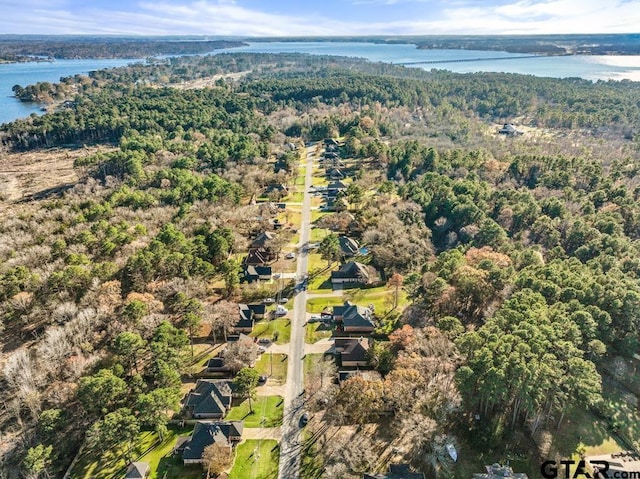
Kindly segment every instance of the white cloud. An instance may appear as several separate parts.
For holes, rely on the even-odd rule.
[[[81,9],[72,9],[69,0],[1,0],[4,6],[0,22],[0,33],[43,33],[66,34],[80,33],[137,34],[199,34],[253,36],[288,36],[390,34],[394,35],[445,34],[524,34],[547,33],[619,33],[636,32],[640,23],[640,0],[615,0],[606,4],[601,0],[508,0],[498,5],[472,0],[460,0],[449,2],[444,10],[424,6],[424,17],[392,22],[364,22],[356,18],[329,18],[326,13],[301,16],[271,13],[242,7],[233,0],[197,0],[181,5],[165,0],[158,2],[146,0],[127,11],[115,11],[87,6]],[[424,3],[430,0],[355,0],[390,4],[410,1]]]

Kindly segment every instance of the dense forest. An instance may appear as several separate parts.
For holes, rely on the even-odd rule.
[[[140,430],[156,430],[161,437],[180,397],[180,377],[188,368],[194,331],[206,324],[214,332],[227,330],[222,304],[242,299],[236,258],[255,231],[259,206],[250,201],[267,185],[287,178],[272,169],[276,156],[290,160],[282,145],[341,137],[341,153],[354,161],[355,179],[344,194],[352,217],[347,228],[372,251],[367,261],[405,290],[411,304],[387,318],[369,357],[377,376],[357,377],[332,388],[326,415],[327,424],[362,424],[363,435],[357,442],[306,451],[322,477],[359,478],[377,436],[366,437],[364,425],[379,424],[388,442],[405,440],[404,459],[435,477],[456,476],[438,455],[446,435],[454,435],[470,457],[489,457],[506,444],[534,465],[539,458],[577,450],[576,411],[586,411],[605,423],[627,447],[639,447],[640,428],[636,404],[602,392],[614,382],[630,396],[640,394],[623,365],[640,351],[640,192],[639,169],[640,93],[637,83],[550,79],[498,73],[455,74],[436,70],[428,72],[352,59],[290,55],[224,54],[215,56],[174,58],[67,78],[56,84],[16,87],[15,92],[31,91],[62,102],[56,112],[3,125],[0,135],[5,155],[51,148],[101,147],[74,160],[80,181],[61,195],[7,207],[0,221],[0,320],[3,378],[0,430],[9,440],[0,443],[0,465],[6,477],[60,477],[81,444],[100,452],[123,442],[131,443]],[[522,137],[499,137],[496,124],[516,122],[527,129]],[[206,88],[197,87],[196,80],[213,79]]]
[[[0,59],[7,61],[33,61],[34,57],[54,59],[113,58],[142,58],[165,55],[205,54],[216,50],[241,46],[246,44],[240,41],[218,40],[208,40],[202,39],[197,41],[177,39],[173,40],[146,38],[91,37],[81,36],[76,37],[70,36],[64,37],[30,36],[17,37],[13,36],[0,37]]]

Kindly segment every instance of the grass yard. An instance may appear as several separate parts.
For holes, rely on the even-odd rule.
[[[301,441],[303,445],[302,454],[302,458],[300,474],[301,479],[321,479],[324,472],[324,467],[322,457],[319,450],[319,445],[316,444],[316,440],[312,432],[306,428],[302,433]]]
[[[287,354],[272,354],[267,352],[262,354],[260,358],[256,363],[255,368],[259,373],[261,375],[267,376],[271,379],[283,382],[286,382],[288,359]]]
[[[328,293],[333,291],[332,285],[330,279],[330,274],[328,271],[327,273],[318,275],[312,278],[310,278],[308,286],[308,291],[313,294],[314,293]]]
[[[322,339],[326,338],[330,338],[332,335],[332,331],[331,327],[323,323],[319,322],[312,323],[307,323],[306,327],[305,338],[305,342],[308,344],[312,344],[317,342]]]
[[[392,309],[395,292],[395,288],[384,286],[366,289],[359,288],[349,289],[344,291],[345,298],[359,305],[366,306],[370,304],[374,306],[376,313],[380,314],[388,312]],[[399,292],[397,311],[401,311],[408,303],[407,294],[401,289]]]
[[[306,169],[300,169],[299,171],[299,175],[297,176],[294,184],[297,186],[304,186],[305,184]]]
[[[294,193],[287,196],[284,200],[285,202],[290,203],[302,203],[304,195],[304,191],[300,191],[295,193]]]
[[[248,428],[271,427],[277,427],[282,425],[284,403],[284,399],[280,396],[258,396],[253,403],[253,413],[250,412],[249,404],[248,400],[243,401],[240,405],[232,407],[224,420],[244,420],[244,426]]]
[[[279,446],[276,440],[246,440],[237,447],[234,465],[229,475],[229,479],[276,479],[278,474],[279,452]]]
[[[278,344],[285,344],[290,341],[291,329],[291,325],[289,320],[284,318],[269,320],[261,320],[254,325],[253,332],[249,335],[252,337],[263,338],[267,338],[273,341],[277,335],[277,339],[274,341]]]
[[[327,261],[323,259],[319,253],[311,253],[308,257],[308,269],[310,273],[316,270],[323,270],[327,268]]]
[[[344,303],[344,299],[337,297],[322,297],[318,298],[313,298],[308,300],[306,308],[307,312],[317,314],[321,313],[326,307],[331,307],[337,305],[341,305]]]
[[[330,230],[322,228],[314,228],[310,230],[310,241],[313,242],[320,242],[327,236],[331,233]]]
[[[134,448],[134,459],[149,463],[151,470],[150,479],[161,479],[167,471],[166,479],[196,479],[201,477],[202,468],[198,466],[194,468],[184,468],[179,458],[174,458],[172,454],[173,448],[179,436],[186,436],[191,433],[192,427],[180,429],[169,429],[164,441],[160,444],[157,432],[145,431],[140,434]],[[74,479],[105,479],[123,476],[129,463],[125,456],[125,445],[99,455],[92,451],[85,450],[71,472],[70,477]]]
[[[312,212],[311,210],[311,222],[314,223],[320,219],[321,218],[331,213],[324,211],[317,210],[313,210]]]

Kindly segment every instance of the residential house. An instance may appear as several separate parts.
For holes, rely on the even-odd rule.
[[[510,136],[522,135],[524,133],[523,132],[519,130],[512,124],[504,124],[503,127],[498,130],[498,133]]]
[[[345,236],[339,236],[339,242],[341,251],[344,256],[354,256],[358,254],[360,248],[359,244],[355,239]]]
[[[212,358],[207,361],[205,365],[205,373],[217,373],[222,376],[228,376],[232,373],[230,368],[226,366],[223,358],[218,356],[219,357]]]
[[[263,231],[251,242],[247,256],[244,261],[244,265],[264,265],[274,260],[277,255],[277,250],[271,245],[277,236],[275,233],[268,231]]]
[[[270,262],[273,258],[269,251],[262,249],[254,249],[249,251],[248,255],[244,258],[243,264],[246,265],[257,266],[264,265]]]
[[[250,244],[250,249],[260,249],[271,250],[270,246],[272,242],[276,238],[276,234],[268,231],[264,231],[257,236]]]
[[[184,405],[184,415],[191,418],[202,419],[219,419],[223,418],[231,407],[232,397],[231,381],[225,380],[219,380],[199,379],[194,389],[189,392]]]
[[[239,314],[238,322],[235,324],[233,329],[234,333],[251,333],[253,329],[255,322],[256,321],[264,318],[266,314],[266,305],[262,304],[238,304]]]
[[[206,448],[214,443],[231,449],[242,440],[243,426],[243,421],[233,421],[221,422],[197,422],[190,437],[182,446],[182,458],[185,465],[190,464],[201,464],[203,453]]]
[[[476,474],[473,475],[473,479],[528,479],[527,474],[523,473],[514,473],[511,467],[496,463],[490,466],[489,465],[485,466],[486,470],[486,473]]]
[[[369,334],[373,332],[376,327],[371,309],[359,306],[347,301],[342,306],[334,306],[333,311],[333,320],[337,324],[339,329],[347,333]]]
[[[245,264],[243,267],[242,276],[242,280],[248,283],[251,283],[259,281],[270,281],[272,276],[272,266],[262,266]]]
[[[270,196],[272,195],[278,198],[283,198],[289,194],[289,190],[287,186],[281,183],[274,183],[267,186],[263,192],[263,196]]]
[[[409,465],[405,464],[393,464],[389,466],[389,472],[381,474],[370,474],[366,473],[363,475],[363,479],[425,479],[425,474],[417,472],[412,472]]]
[[[339,169],[338,168],[334,168],[327,172],[327,176],[332,180],[340,180],[344,179],[346,175]]]
[[[335,338],[334,349],[335,355],[340,358],[342,367],[356,367],[360,368],[368,366],[368,351],[370,347],[370,342],[368,338],[361,337],[359,338]]]
[[[337,271],[331,271],[331,281],[334,286],[338,284],[347,284],[362,285],[369,284],[377,280],[377,275],[374,268],[354,261],[349,261],[341,266]]]
[[[128,465],[127,471],[124,477],[126,479],[145,479],[150,473],[150,465],[146,462],[134,462]]]

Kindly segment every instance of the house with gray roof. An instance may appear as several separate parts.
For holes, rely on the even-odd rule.
[[[243,425],[243,421],[234,421],[202,422],[198,421],[195,425],[194,429],[189,439],[181,446],[182,454],[182,458],[185,465],[190,464],[201,464],[203,453],[206,448],[214,443],[224,447],[231,449],[242,439]]]
[[[337,358],[340,358],[340,363],[342,367],[357,367],[359,368],[368,366],[368,351],[370,347],[370,343],[369,338],[359,337],[361,338],[336,338],[334,344],[334,351]]]
[[[376,326],[373,317],[372,311],[368,308],[362,307],[347,301],[342,305],[333,307],[333,319],[336,323],[339,330],[349,333],[370,334],[375,330]]]
[[[232,382],[227,380],[217,380],[199,379],[194,389],[190,390],[184,405],[184,415],[188,417],[199,419],[219,419],[223,418],[231,407],[232,397]]]
[[[349,261],[341,266],[338,271],[331,271],[331,282],[334,286],[337,284],[346,284],[365,285],[374,282],[377,278],[377,276],[374,269],[359,262]]]
[[[126,475],[123,477],[126,479],[145,479],[150,473],[150,465],[146,462],[134,462],[128,465]]]

